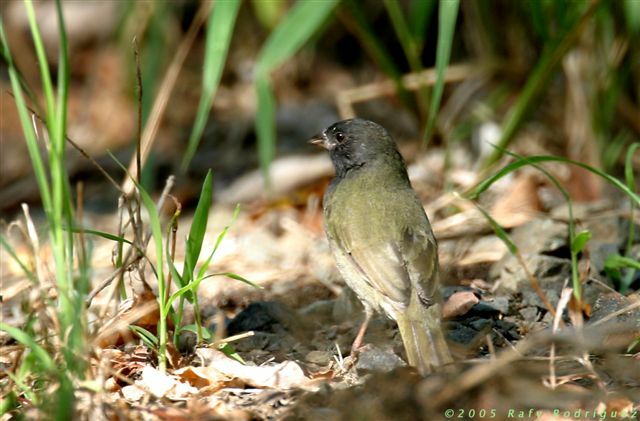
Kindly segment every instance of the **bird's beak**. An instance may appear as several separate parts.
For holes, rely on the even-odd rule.
[[[308,143],[328,149],[328,147],[324,133],[319,133],[315,135],[310,139],[309,139]]]

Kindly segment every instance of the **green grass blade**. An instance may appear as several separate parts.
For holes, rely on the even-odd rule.
[[[256,74],[267,74],[276,69],[296,53],[319,29],[338,2],[337,0],[325,0],[323,1],[309,1],[297,2],[274,30],[261,50],[257,62]]]
[[[194,124],[182,162],[181,167],[182,172],[186,171],[199,143],[221,78],[229,47],[233,34],[233,30],[241,2],[237,0],[218,1],[212,8],[208,21],[205,52],[203,73],[202,92]]]
[[[9,255],[19,266],[32,283],[37,284],[38,280],[34,273],[26,266],[18,256],[13,248],[6,239],[4,235],[0,234],[0,244],[5,250]]]
[[[523,6],[524,12],[531,16],[532,27],[542,42],[547,43],[549,36],[548,27],[549,29],[548,14],[545,10],[545,5],[543,1],[539,0],[528,0],[525,2],[521,2],[520,5]]]
[[[640,205],[640,196],[634,192],[621,182],[614,177],[598,169],[583,163],[571,160],[567,158],[554,156],[534,156],[523,158],[507,165],[500,170],[477,185],[467,196],[472,200],[477,199],[479,195],[485,191],[493,184],[501,178],[521,167],[528,165],[546,162],[561,162],[578,166],[587,170],[603,178],[612,185],[624,193],[634,202],[636,206]]]
[[[571,243],[571,253],[577,254],[583,251],[587,243],[592,237],[592,233],[588,230],[584,230],[577,234]]]
[[[640,34],[640,1],[636,0],[623,0],[624,11],[624,15],[629,31],[632,35],[636,35]]]
[[[426,38],[428,25],[438,0],[413,0],[410,4],[410,11],[408,20],[412,36],[418,45],[419,51],[421,51]]]
[[[625,159],[625,178],[627,187],[632,191],[637,192],[633,167],[633,157],[635,153],[640,147],[640,143],[634,143],[628,148]],[[637,206],[632,204],[629,213],[629,224],[625,254],[630,254],[635,240],[635,233],[636,225],[634,222],[634,216]],[[625,275],[624,284],[626,288],[631,284],[635,274],[635,269],[630,269]],[[628,267],[633,268],[633,265]]]
[[[129,240],[123,237],[106,232],[94,229],[74,227],[72,232],[77,233],[81,233],[98,236],[109,240],[121,243],[126,243],[133,246],[133,243]]]
[[[61,158],[63,157],[66,144],[67,106],[69,83],[70,74],[69,68],[68,42],[65,27],[64,17],[60,0],[56,0],[56,9],[58,20],[58,27],[62,29],[59,32],[59,48],[57,93],[56,118],[55,131],[52,135],[55,140],[57,155]]]
[[[636,191],[636,187],[634,174],[633,167],[633,157],[636,150],[640,148],[640,143],[633,143],[628,149],[626,154],[625,161],[625,177],[626,183],[628,187],[631,191]]]
[[[57,367],[55,362],[45,349],[38,345],[34,338],[22,330],[4,323],[0,322],[0,329],[5,331],[16,340],[31,350],[45,370],[51,373],[58,373]]]
[[[208,218],[213,196],[213,183],[211,170],[209,170],[204,180],[199,199],[187,239],[185,261],[182,278],[186,284],[193,278],[193,274],[201,251],[208,222]]]
[[[136,182],[142,202],[147,211],[149,218],[149,223],[156,252],[156,263],[157,269],[156,273],[158,285],[158,298],[161,310],[163,308],[163,304],[167,287],[164,276],[164,267],[163,244],[162,230],[159,217],[159,213],[154,202],[148,193]],[[160,319],[158,325],[159,351],[159,369],[164,372],[166,369],[166,352],[167,330],[166,317],[169,311],[165,311],[160,313]]]
[[[202,337],[205,341],[210,342],[210,341],[212,337],[211,333],[208,328],[204,327],[199,327],[198,325],[194,324],[188,324],[190,325],[181,326],[180,331],[186,331],[191,332],[197,335]]]
[[[207,276],[208,277],[215,277],[222,276],[230,278],[236,280],[240,281],[255,288],[262,289],[263,289],[263,287],[241,276],[234,273],[228,272],[223,272],[219,273],[215,273]]]
[[[406,56],[412,71],[419,71],[422,67],[420,59],[418,46],[414,39],[399,3],[398,0],[384,0],[384,4],[393,26],[394,30]]]
[[[616,254],[612,254],[607,257],[605,261],[605,266],[609,268],[613,268],[617,269],[624,268],[632,268],[640,271],[640,263],[638,260]]]
[[[529,111],[543,90],[548,86],[548,82],[555,69],[565,55],[581,34],[597,8],[599,2],[591,2],[588,8],[566,33],[550,48],[545,51],[533,70],[514,105],[508,112],[504,120],[502,134],[498,142],[497,147],[486,159],[483,163],[483,168],[489,167],[499,159],[519,129]],[[582,2],[576,2],[576,7],[580,6]]]
[[[423,138],[425,143],[428,143],[431,138],[434,127],[444,88],[444,74],[449,63],[453,41],[459,5],[459,0],[440,0],[438,37],[436,55],[436,82],[433,90],[427,123]]]
[[[46,106],[45,115],[45,119],[49,128],[55,127],[55,99],[53,91],[53,87],[47,59],[39,28],[37,22],[32,0],[24,0],[24,3],[36,53],[43,90]]]
[[[394,81],[398,93],[401,99],[406,102],[408,98],[407,93],[402,84],[401,79],[402,74],[394,59],[382,43],[378,35],[365,14],[361,2],[354,0],[348,0],[343,3],[353,21],[355,34],[359,39],[363,47],[369,55],[382,71]]]
[[[45,212],[49,213],[52,207],[52,202],[49,182],[46,173],[44,162],[41,155],[36,135],[33,128],[31,120],[29,116],[29,111],[25,101],[18,72],[14,64],[4,30],[4,25],[0,19],[0,39],[3,50],[3,55],[8,65],[8,71],[19,117],[27,148],[34,172],[39,191]]]
[[[159,343],[158,339],[154,334],[147,330],[139,326],[135,325],[130,325],[129,329],[136,333],[147,347],[151,349],[157,349]]]
[[[265,183],[268,191],[270,188],[270,184],[269,167],[274,158],[276,146],[275,145],[276,132],[275,119],[276,109],[275,98],[271,90],[269,79],[267,75],[260,75],[256,80],[256,85],[258,106],[258,110],[256,120],[256,131],[258,142],[258,151],[260,166]]]
[[[512,240],[508,234],[500,224],[482,207],[475,202],[472,202],[475,206],[489,222],[492,228],[496,235],[507,247],[509,251],[512,255],[516,255],[518,253],[518,249],[516,245]]]
[[[157,294],[160,311],[157,336],[159,344],[158,361],[159,368],[162,372],[166,372],[166,349],[168,336],[167,327],[167,317],[169,314],[169,310],[165,304],[165,298],[167,289],[166,280],[164,274],[164,254],[162,230],[160,221],[159,212],[153,200],[149,194],[127,170],[128,169],[109,152],[111,157],[123,170],[132,181],[136,187],[144,208],[146,209],[149,219],[149,224],[156,254],[156,265],[157,269],[154,272],[156,276],[158,285],[158,294]],[[153,269],[153,265],[147,256],[147,260]]]
[[[226,235],[232,224],[234,223],[238,216],[240,211],[240,207],[241,206],[237,205],[233,212],[231,220],[227,226],[225,226],[221,233],[218,236],[211,253],[205,261],[199,271],[197,278],[202,278],[210,263],[219,246]]]
[[[297,2],[271,34],[259,54],[256,67],[256,77],[255,81],[258,100],[258,108],[256,120],[256,130],[258,141],[258,149],[260,162],[266,185],[269,186],[268,168],[275,154],[275,138],[276,134],[275,121],[275,101],[269,82],[269,74],[292,56],[316,33],[337,4],[338,0],[325,0],[323,1],[311,1]]]
[[[414,38],[409,27],[399,3],[398,0],[384,0],[385,6],[397,37],[401,45],[410,67],[411,71],[415,73],[419,72],[423,70],[422,62],[420,57],[421,47],[419,41]],[[418,88],[417,95],[418,103],[421,115],[426,117],[426,112],[428,105],[428,91],[426,87],[422,86]]]

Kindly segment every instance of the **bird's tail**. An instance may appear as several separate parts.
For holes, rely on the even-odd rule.
[[[432,372],[434,368],[444,365],[453,361],[441,327],[441,306],[438,302],[428,307],[417,300],[412,300],[406,312],[397,316],[397,322],[410,366],[415,366],[422,375]]]

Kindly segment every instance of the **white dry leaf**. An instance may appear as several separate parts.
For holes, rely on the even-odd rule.
[[[162,372],[150,366],[146,366],[142,371],[140,380],[135,383],[157,397],[166,397],[175,400],[180,400],[198,392],[198,390],[188,384],[180,382],[175,376],[172,376]]]
[[[301,367],[296,363],[292,361],[286,361],[281,363],[262,366],[252,366],[244,365],[228,357],[223,353],[216,350],[205,348],[200,348],[196,352],[203,360],[207,367],[212,368],[227,376],[240,379],[247,384],[255,387],[281,389],[310,386],[311,380],[306,377]]]
[[[141,387],[134,385],[128,385],[123,387],[122,387],[121,391],[122,395],[127,401],[132,402],[136,402],[141,400],[146,393]]]

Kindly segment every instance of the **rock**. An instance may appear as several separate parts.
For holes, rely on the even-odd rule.
[[[595,270],[600,273],[604,271],[605,262],[608,257],[613,254],[619,254],[619,249],[616,244],[608,243],[594,243],[590,240],[588,244],[589,252],[589,258],[592,265]]]
[[[555,283],[548,283],[541,287],[547,299],[552,306],[556,308],[559,300],[562,287],[565,278],[557,279]],[[530,287],[522,290],[522,299],[521,301],[523,305],[540,307],[542,309],[546,309],[546,307],[539,295]]]
[[[484,330],[492,327],[494,323],[492,319],[490,319],[479,318],[469,322],[469,325],[474,329],[479,332],[485,331]]]
[[[227,328],[227,335],[234,335],[249,331],[271,333],[282,336],[291,336],[300,342],[307,343],[313,335],[315,329],[310,329],[305,326],[304,321],[293,311],[281,303],[274,301],[261,301],[252,303],[228,323]]]
[[[308,353],[307,353],[305,357],[305,361],[316,364],[321,365],[325,365],[329,363],[329,362],[333,360],[333,355],[331,352],[318,350],[314,350]]]
[[[295,348],[298,343],[292,336],[283,332],[279,334],[256,331],[253,335],[233,343],[235,350],[241,352],[250,352],[259,350],[263,350],[268,352],[286,354]]]
[[[531,306],[530,307],[526,307],[519,310],[519,314],[523,317],[525,321],[530,322],[537,322],[538,320],[539,315],[539,311],[537,307]]]
[[[529,271],[535,276],[548,299],[553,306],[556,306],[563,286],[565,281],[570,275],[570,260],[544,255],[524,255],[525,263]],[[518,260],[514,257],[510,255],[501,262],[501,268],[495,292],[499,294],[513,294],[518,293],[522,294],[523,300],[523,304],[529,306],[534,305],[541,308],[546,308],[538,295],[533,289],[524,269]]]
[[[318,300],[299,310],[298,309],[298,314],[303,318],[313,323],[328,323],[332,321],[332,317],[335,304],[335,300]]]
[[[448,340],[456,342],[462,344],[469,344],[473,342],[473,341],[479,332],[459,322],[451,322],[446,324],[447,325],[446,334]]]
[[[494,326],[506,339],[511,340],[520,340],[521,336],[518,331],[518,328],[516,322],[513,318],[509,317],[504,317],[506,318],[500,320],[496,320]]]
[[[361,348],[356,365],[356,369],[368,371],[387,372],[399,367],[405,366],[406,364],[400,357],[396,355],[390,347],[380,347],[369,344]]]
[[[491,298],[485,298],[482,300],[471,309],[470,314],[480,316],[488,316],[497,314],[501,314],[505,315],[509,314],[509,308],[510,298],[507,296],[499,296]]]
[[[249,331],[257,331],[273,333],[277,330],[276,325],[280,325],[287,330],[292,325],[298,324],[295,313],[279,302],[269,301],[253,302],[233,318],[227,325],[227,331],[229,335],[233,335]]]
[[[555,255],[562,247],[567,247],[568,231],[567,224],[555,221],[546,217],[545,219],[537,219],[513,229],[510,236],[522,254],[548,254]]]
[[[633,301],[626,297],[616,292],[610,292],[610,293],[600,295],[593,306],[591,317],[589,322],[593,323],[627,307],[633,303]],[[625,323],[633,322],[640,326],[640,308],[635,308],[635,309],[618,315],[611,320],[618,322]]]
[[[630,344],[634,343],[640,336],[640,308],[636,307],[612,317],[610,316],[617,312],[628,308],[637,302],[638,298],[626,297],[616,292],[612,292],[607,294],[602,294],[596,301],[593,307],[592,315],[586,327],[592,329],[588,339],[592,340],[592,349],[600,349],[605,352],[626,352]]]

